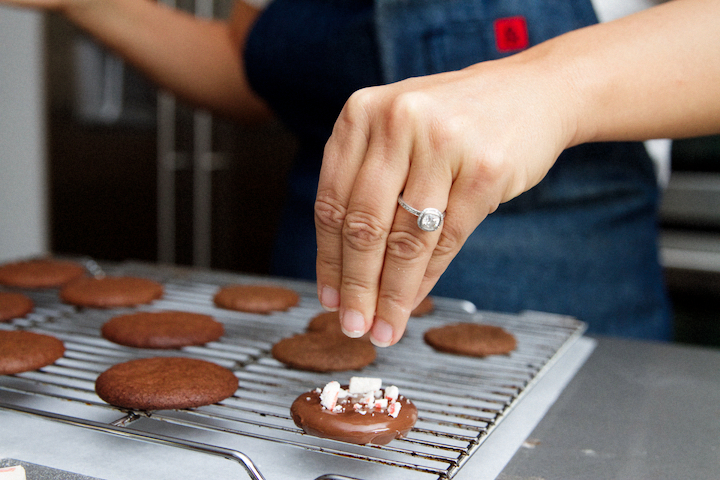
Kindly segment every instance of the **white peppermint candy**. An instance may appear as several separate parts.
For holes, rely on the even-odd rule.
[[[399,388],[393,385],[388,387],[385,390],[385,398],[392,402],[396,401],[399,395]]]
[[[330,381],[324,388],[320,396],[321,404],[323,407],[329,410],[333,410],[335,407],[340,389],[340,384],[336,381]]]
[[[382,386],[382,379],[378,378],[366,377],[352,377],[349,384],[349,390],[350,394],[363,394],[369,392],[373,392],[380,389]]]

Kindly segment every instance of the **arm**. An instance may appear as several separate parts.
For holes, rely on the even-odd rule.
[[[679,138],[704,135],[720,132],[720,29],[720,3],[716,0],[676,0],[617,21],[570,33],[546,53],[556,58],[565,57],[570,69],[574,72],[572,86],[579,103],[575,106],[577,131],[570,145],[591,141],[644,140],[654,138]]]
[[[370,330],[374,343],[384,346],[396,343],[402,335],[411,310],[431,289],[472,231],[498,206],[538,184],[565,148],[585,142],[692,136],[720,132],[720,55],[719,0],[676,0],[619,20],[574,31],[509,58],[475,65],[463,70],[418,78],[356,92],[345,105],[325,150],[315,209],[318,249],[317,265],[319,298],[327,309],[339,309],[344,329],[350,336],[359,336]],[[397,206],[397,197],[402,191],[405,201],[419,210],[430,206],[448,212],[440,229],[431,233],[419,230],[412,215]]]
[[[0,2],[58,12],[140,70],[161,87],[169,90],[181,98],[197,106],[209,109],[216,113],[242,120],[266,119],[271,115],[268,108],[252,91],[245,76],[242,55],[245,39],[259,11],[241,1],[236,2],[229,22],[198,18],[151,0],[0,0]]]

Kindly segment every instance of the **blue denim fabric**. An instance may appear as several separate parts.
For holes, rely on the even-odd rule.
[[[573,315],[587,322],[592,333],[664,340],[671,338],[671,322],[658,259],[656,218],[658,190],[651,161],[641,143],[605,143],[581,145],[565,151],[540,185],[502,206],[478,227],[438,283],[432,294],[470,300],[480,309],[514,312],[530,309]],[[251,33],[246,53],[248,74],[253,86],[298,134],[302,148],[290,179],[289,198],[275,253],[273,274],[314,279],[316,246],[313,219],[313,207],[323,146],[346,97],[360,87],[453,69],[508,55],[497,50],[493,26],[495,19],[520,16],[526,20],[530,44],[536,44],[559,34],[597,22],[589,0],[374,0],[274,0]]]
[[[494,20],[518,16],[525,17],[531,46],[559,35],[598,22],[589,0],[376,0],[376,28],[385,81],[389,83],[409,77],[460,69],[481,61],[497,59],[509,55],[497,50],[493,25]]]

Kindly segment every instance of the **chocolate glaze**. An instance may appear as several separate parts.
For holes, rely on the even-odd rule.
[[[401,405],[401,409],[397,418],[393,418],[384,411],[362,414],[354,411],[351,405],[340,413],[335,413],[324,408],[320,403],[320,390],[313,390],[300,395],[293,403],[291,407],[291,413],[294,423],[308,434],[324,438],[362,445],[367,444],[385,445],[394,439],[405,437],[417,420],[417,408],[406,398],[401,395],[398,399]]]

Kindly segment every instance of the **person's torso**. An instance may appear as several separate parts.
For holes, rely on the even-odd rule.
[[[597,22],[590,0],[335,0],[274,0],[261,15],[251,34],[246,49],[247,72],[252,85],[299,138],[301,148],[289,181],[288,198],[273,257],[273,274],[314,279],[316,250],[313,208],[324,145],[347,98],[358,88],[400,80],[410,76],[431,74],[513,54],[552,37]],[[482,309],[505,311],[532,309],[575,315],[591,323],[591,332],[667,338],[668,324],[655,242],[655,216],[657,189],[652,163],[641,143],[601,143],[576,146],[564,152],[539,185],[501,206],[474,231],[434,289],[437,294],[470,300]]]
[[[359,88],[465,67],[478,62],[507,56],[566,32],[598,21],[589,0],[273,0],[260,17],[251,33],[245,54],[248,76],[254,89],[265,98],[278,115],[299,137],[300,150],[291,179],[291,192],[313,203],[315,186],[311,181],[319,173],[324,145],[347,98]],[[654,170],[645,152],[635,147],[625,156],[615,148],[609,158],[606,149],[590,145],[577,147],[564,152],[545,180],[531,191],[501,207],[501,211],[542,207],[542,201],[550,206],[573,201],[605,190],[609,196],[641,185],[651,190],[655,188]]]

